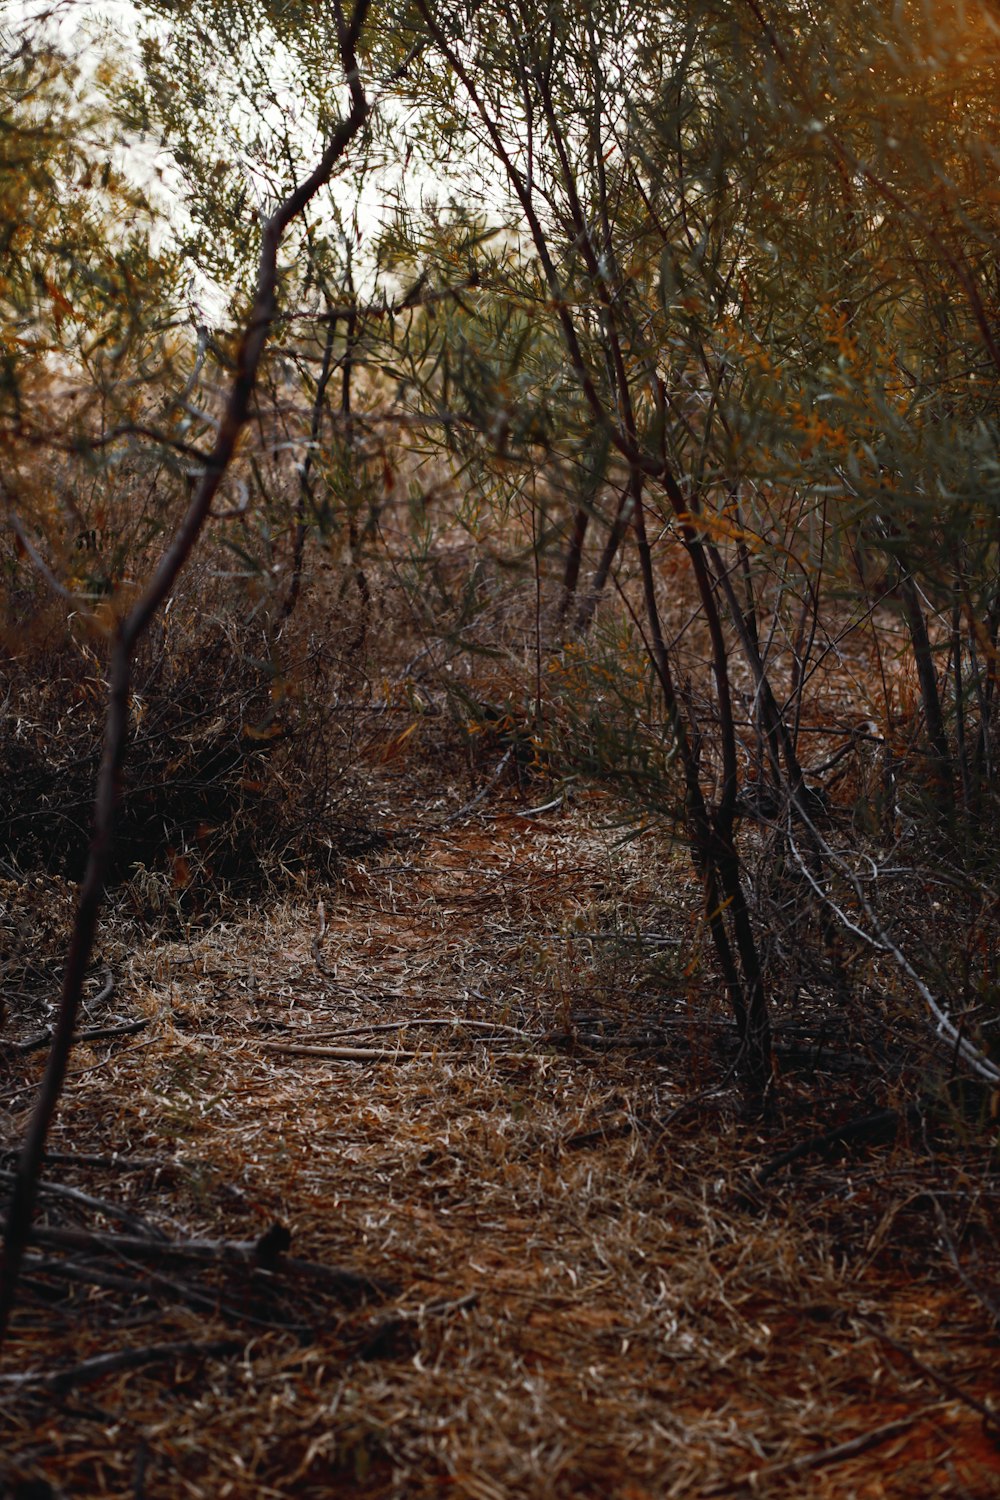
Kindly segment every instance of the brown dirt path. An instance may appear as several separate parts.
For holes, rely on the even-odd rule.
[[[668,872],[646,842],[620,847],[598,801],[531,819],[512,807],[357,863],[326,902],[322,946],[314,904],[250,912],[195,939],[136,955],[129,980],[133,1007],[153,1020],[141,1036],[79,1055],[52,1149],[71,1155],[51,1178],[125,1207],[171,1237],[254,1241],[277,1222],[291,1230],[291,1256],[384,1279],[397,1289],[360,1300],[285,1270],[101,1259],[106,1281],[64,1279],[37,1252],[5,1372],[56,1371],[107,1351],[189,1343],[193,1351],[56,1390],[0,1383],[0,1490],[13,1496],[396,1497],[681,1497],[732,1494],[885,1497],[1000,1495],[1000,1453],[959,1393],[987,1396],[997,1354],[984,1311],[933,1246],[925,1164],[906,1143],[831,1166],[808,1165],[758,1199],[743,1192],[751,1166],[781,1147],[742,1124],[722,1066],[685,1020],[691,954],[682,865]],[[996,1177],[967,1178],[966,1242],[985,1257]],[[106,1213],[48,1200],[48,1223],[120,1230]],[[380,1048],[382,1060],[342,1060],[276,1051],[273,1044]],[[6,1094],[11,1139],[30,1095]],[[642,1047],[643,1027],[666,1018],[682,1024]],[[239,1352],[198,1354],[192,1346],[235,1339]],[[631,919],[662,939],[651,957]],[[676,1105],[701,1086],[707,1095],[677,1115]]]

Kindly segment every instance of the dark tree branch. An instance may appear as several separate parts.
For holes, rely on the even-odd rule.
[[[30,1230],[47,1137],[63,1088],[110,863],[128,736],[132,663],[137,644],[168,597],[208,521],[215,496],[232,461],[249,412],[264,347],[277,310],[278,253],[285,231],[332,175],[333,169],[368,117],[371,108],[362,86],[356,56],[357,40],[370,6],[370,0],[359,0],[349,22],[336,0],[340,60],[350,93],[350,110],[334,131],[315,169],[292,191],[263,226],[255,299],[242,334],[230,391],[214,443],[181,524],[135,603],[119,624],[111,653],[109,694],[102,759],[95,796],[93,834],[66,962],[59,1012],[46,1069],[25,1138],[8,1211],[0,1267],[0,1348],[14,1307],[19,1272]]]

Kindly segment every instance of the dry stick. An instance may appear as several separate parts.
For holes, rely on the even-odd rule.
[[[0,1383],[17,1388],[39,1386],[58,1392],[64,1392],[78,1385],[92,1382],[114,1373],[136,1369],[177,1358],[200,1357],[238,1353],[244,1348],[244,1340],[218,1339],[201,1343],[192,1341],[147,1346],[140,1349],[126,1350],[94,1357],[65,1370],[45,1372],[41,1371],[0,1375]]]
[[[957,1248],[939,1199],[936,1194],[930,1193],[931,1198],[934,1204],[939,1230],[951,1261],[958,1276],[972,1296],[979,1302],[997,1328],[1000,1329],[1000,1300],[990,1291],[976,1283],[964,1268],[959,1257]]]
[[[993,1437],[1000,1436],[1000,1416],[984,1403],[964,1390],[948,1377],[935,1370],[922,1361],[911,1349],[898,1341],[885,1330],[862,1314],[856,1312],[852,1315],[876,1337],[904,1358],[921,1374],[930,1380],[954,1400],[974,1411],[983,1419],[984,1425]]]
[[[526,1040],[532,1040],[531,1034],[509,1025],[458,1017],[416,1017],[410,1019],[362,1025],[335,1031],[309,1030],[309,1035],[315,1040],[333,1041],[350,1036],[396,1030],[404,1030],[410,1027],[459,1027],[493,1033],[500,1032]]]
[[[718,1496],[745,1488],[756,1489],[762,1480],[784,1475],[811,1471],[849,1460],[881,1445],[911,1428],[927,1414],[926,1410],[895,1420],[854,1438],[816,1452],[754,1470],[740,1479],[713,1486],[704,1493],[709,1496]],[[935,1405],[930,1411],[940,1409]]]
[[[115,1220],[135,1233],[145,1236],[166,1238],[161,1230],[122,1206],[94,1196],[79,1189],[61,1184],[55,1184],[39,1181],[37,1186],[40,1194],[64,1200],[95,1211]],[[11,1186],[15,1179],[15,1172],[0,1169],[0,1183]]]
[[[133,655],[138,643],[169,595],[207,523],[216,494],[236,452],[238,440],[248,417],[264,346],[277,310],[277,256],[286,229],[329,179],[336,164],[365,121],[371,109],[360,80],[355,49],[371,0],[359,0],[348,25],[339,0],[335,0],[340,59],[351,96],[350,111],[332,134],[318,165],[287,197],[263,226],[256,292],[236,357],[236,370],[216,438],[184,518],[139,598],[119,624],[111,655],[109,693],[102,760],[95,794],[94,829],[65,967],[59,1013],[45,1073],[24,1142],[8,1213],[0,1265],[0,1349],[3,1343],[15,1301],[18,1276],[30,1229],[47,1136],[62,1092],[109,867],[126,750]]]
[[[262,1250],[262,1240],[244,1241],[205,1240],[169,1241],[140,1236],[90,1231],[76,1228],[34,1226],[31,1231],[31,1242],[91,1254],[106,1254],[128,1259],[243,1267],[271,1274],[283,1272],[328,1288],[335,1293],[358,1295],[377,1293],[392,1294],[397,1288],[383,1279],[347,1269],[304,1260],[279,1253],[269,1260],[266,1245]]]
[[[111,1026],[89,1028],[75,1033],[74,1042],[88,1042],[132,1035],[146,1028],[149,1024],[149,1018],[141,1018],[132,1022]],[[51,1043],[55,1030],[50,1027],[44,1032],[13,1044],[15,1051],[26,1053]]]
[[[357,1047],[315,1046],[294,1043],[272,1042],[261,1041],[256,1044],[260,1049],[280,1054],[350,1061],[394,1062],[414,1059],[417,1054],[412,1051],[400,1049],[384,1049]]]

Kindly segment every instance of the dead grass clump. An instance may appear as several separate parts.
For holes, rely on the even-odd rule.
[[[75,904],[73,887],[62,878],[38,874],[0,879],[0,1035],[17,1020],[35,1022],[51,1014],[58,989],[59,970],[64,957]]]
[[[345,634],[308,632],[292,649],[272,640],[241,587],[225,587],[204,568],[188,581],[143,646],[136,664],[132,729],[112,877],[126,882],[137,868],[170,879],[179,908],[190,915],[215,904],[224,890],[239,895],[301,870],[330,871],[345,849],[362,847],[373,832],[364,813],[363,788],[367,758],[377,759],[383,728],[366,713],[364,688],[343,704]],[[11,643],[3,671],[7,711],[0,739],[0,845],[11,868],[40,869],[78,880],[89,844],[91,805],[101,746],[105,705],[104,644],[71,621],[58,634]]]

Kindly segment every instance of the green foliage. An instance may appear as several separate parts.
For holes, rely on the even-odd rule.
[[[56,374],[108,387],[123,360],[150,382],[172,325],[169,299],[174,265],[151,249],[156,216],[147,199],[123,169],[121,127],[111,114],[107,94],[114,77],[111,63],[102,59],[89,79],[41,35],[27,32],[17,41],[8,34],[0,38],[4,51],[0,92],[0,210],[3,220],[3,271],[0,284],[5,370],[3,420],[7,431],[20,420],[29,423],[31,401],[24,386],[48,383]]]

